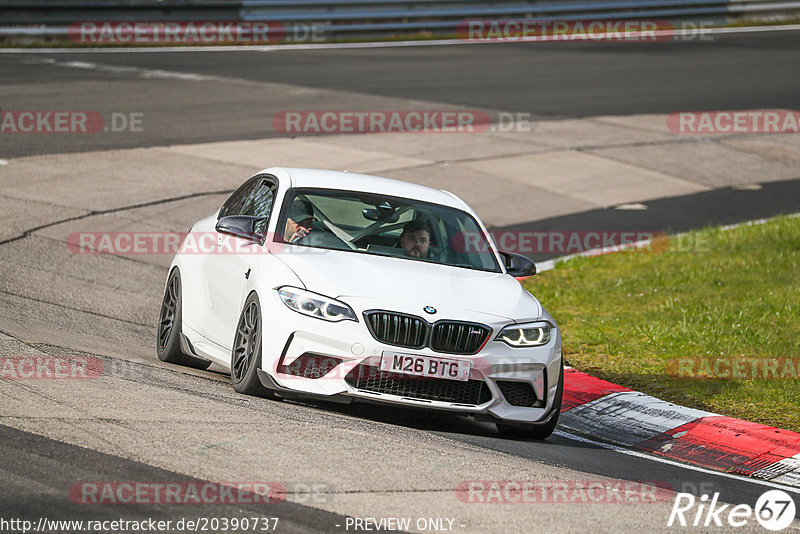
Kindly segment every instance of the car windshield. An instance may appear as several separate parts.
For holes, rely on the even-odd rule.
[[[365,254],[394,257],[485,271],[502,272],[485,234],[474,218],[462,210],[416,200],[352,191],[317,189],[293,189],[288,192],[278,224],[277,240],[299,246],[339,250]]]

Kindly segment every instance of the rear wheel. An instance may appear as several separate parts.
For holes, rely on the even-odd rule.
[[[157,354],[160,360],[169,363],[187,366],[199,369],[205,369],[212,365],[210,361],[194,357],[186,354],[181,350],[180,339],[182,328],[182,298],[180,272],[176,267],[171,273],[168,279],[162,304],[157,332]]]
[[[257,371],[261,366],[262,344],[261,340],[262,332],[262,320],[259,300],[256,293],[252,293],[245,302],[237,327],[231,357],[231,381],[235,391],[243,394],[266,397],[270,396],[268,391],[261,383],[258,377]]]
[[[554,431],[558,422],[563,395],[564,383],[564,371],[562,363],[556,395],[550,417],[546,422],[542,424],[519,426],[510,424],[496,423],[496,426],[501,435],[508,437],[519,438],[540,439],[544,439],[550,436]]]

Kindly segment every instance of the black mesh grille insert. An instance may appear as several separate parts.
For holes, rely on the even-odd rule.
[[[319,378],[325,375],[334,369],[342,360],[337,358],[308,353],[305,353],[296,359],[289,365],[280,365],[277,370],[281,373],[313,379]]]
[[[508,403],[514,406],[525,407],[539,407],[544,406],[544,402],[538,399],[531,384],[526,382],[508,381],[497,380],[497,384],[501,392]]]
[[[482,404],[491,400],[492,395],[484,381],[480,380],[461,381],[413,376],[383,371],[378,367],[363,364],[356,367],[345,377],[345,381],[354,388],[375,392],[419,399],[474,405]]]
[[[369,312],[365,314],[370,332],[377,340],[389,344],[409,348],[422,348],[425,342],[428,326],[422,319],[408,315],[386,312]]]
[[[488,328],[478,324],[454,322],[440,322],[433,325],[430,344],[432,349],[436,351],[457,354],[473,354],[480,349],[490,332]]]

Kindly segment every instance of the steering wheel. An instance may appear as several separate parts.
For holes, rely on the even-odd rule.
[[[434,254],[429,254],[428,258],[426,258],[430,261],[435,261],[439,263],[445,263],[447,262],[441,261],[447,251],[447,247],[443,247],[443,248]]]
[[[347,239],[345,237],[349,238],[349,236],[337,227],[332,223],[329,223],[329,220],[323,215],[321,220],[319,222],[323,229],[328,232],[335,237],[351,250],[358,250],[357,246]],[[340,233],[345,235],[343,237]],[[311,235],[312,233],[307,235]]]

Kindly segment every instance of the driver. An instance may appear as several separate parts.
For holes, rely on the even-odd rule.
[[[313,205],[308,201],[301,199],[295,199],[290,206],[288,210],[286,224],[284,234],[284,241],[290,243],[296,242],[306,236],[311,232],[314,215]]]
[[[431,232],[427,223],[422,220],[412,220],[404,225],[400,238],[400,244],[408,256],[419,258],[427,258],[429,254],[430,240]]]

